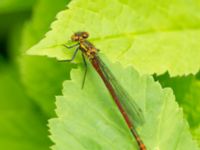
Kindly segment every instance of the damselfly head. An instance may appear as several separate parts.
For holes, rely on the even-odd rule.
[[[89,33],[85,32],[78,32],[74,33],[71,37],[71,40],[74,41],[80,41],[88,38],[89,37]]]

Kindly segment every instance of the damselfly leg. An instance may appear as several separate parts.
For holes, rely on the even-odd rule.
[[[76,50],[75,50],[71,59],[65,60],[59,60],[59,62],[70,62],[74,60],[76,56],[78,51],[79,51],[80,47],[80,45],[78,42],[77,44],[70,46],[69,46],[65,44],[62,46],[64,46],[69,49],[71,49],[77,46]],[[82,85],[81,87],[83,90],[85,82],[87,73],[87,63],[84,55],[82,52],[83,65],[84,63],[85,70],[82,82]]]
[[[59,60],[59,62],[69,62],[73,61],[76,56],[77,52],[79,51],[79,47],[77,47],[76,50],[75,50],[73,55],[71,59],[65,60]]]
[[[84,54],[82,52],[82,57],[85,68],[84,77],[83,76],[82,86],[82,90],[83,88],[85,83],[87,71],[87,64]]]
[[[63,46],[69,49],[71,49],[77,46],[79,46],[79,43],[76,43],[76,44],[69,46],[65,44],[63,44]]]

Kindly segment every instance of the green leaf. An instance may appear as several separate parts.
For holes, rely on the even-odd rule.
[[[72,65],[64,63],[60,63],[53,59],[49,59],[45,57],[34,56],[30,56],[24,55],[25,51],[34,44],[42,38],[44,33],[48,31],[50,23],[54,20],[56,13],[64,8],[68,1],[69,0],[62,0],[57,3],[53,0],[42,0],[37,5],[34,10],[34,15],[31,21],[27,23],[24,29],[23,34],[21,49],[23,54],[20,58],[19,62],[22,78],[24,84],[27,89],[28,93],[38,104],[42,109],[49,117],[54,116],[54,111],[55,105],[54,103],[55,99],[55,95],[60,94],[61,89],[61,85],[64,80],[69,79],[69,70],[71,69]]]
[[[23,81],[24,84],[27,89],[28,93],[38,104],[41,108],[48,116],[49,117],[55,116],[54,112],[55,104],[54,105],[55,99],[55,95],[59,94],[61,89],[62,82],[66,79],[69,79],[69,74],[70,66],[65,63],[62,64],[58,62],[57,61],[42,57],[37,57],[23,56],[20,61],[21,64],[20,64]]]
[[[34,4],[36,0],[30,0],[26,1],[20,0],[1,0],[0,3],[0,14],[7,13],[12,13],[21,11],[25,11],[31,9],[32,5]]]
[[[161,83],[163,87],[171,87],[173,90],[177,101],[183,109],[184,112],[186,117],[188,120],[191,128],[197,128],[200,124],[200,118],[199,114],[200,112],[200,108],[196,106],[199,106],[200,104],[200,100],[199,102],[200,96],[200,82],[196,77],[192,75],[179,77],[170,78],[168,74],[166,74],[155,78]]]
[[[49,126],[50,126],[51,137],[55,144],[52,150],[65,150],[66,148],[73,150],[101,150],[99,149],[108,150],[114,150],[118,149],[129,150],[137,149],[137,146],[129,130],[106,88],[102,81],[92,67],[89,64],[86,84],[83,90],[81,89],[81,85],[83,70],[77,69],[72,71],[71,76],[73,80],[64,82],[63,96],[58,96],[56,103],[57,107],[56,112],[58,117],[50,120]],[[183,117],[183,113],[176,103],[171,89],[168,88],[162,89],[158,82],[155,82],[151,76],[141,76],[134,70],[130,67],[128,68],[124,68],[119,64],[110,64],[107,60],[108,67],[112,69],[111,71],[115,74],[117,79],[125,89],[139,105],[143,111],[145,119],[145,123],[137,128],[140,135],[147,147],[147,149],[156,150],[186,150],[190,149],[195,150],[199,150],[196,143],[192,139],[187,122]]]
[[[154,73],[161,74],[168,70],[171,76],[195,73],[199,70],[200,66],[199,60],[200,56],[200,45],[199,41],[200,37],[200,12],[199,14],[200,5],[198,0],[185,1],[185,0],[172,1],[168,0],[164,2],[162,1],[155,1],[145,0],[141,1],[137,0],[115,0],[105,1],[97,0],[93,1],[87,0],[78,0],[70,2],[68,9],[59,13],[57,17],[58,20],[51,25],[52,30],[46,34],[46,37],[28,51],[29,54],[40,55],[45,55],[59,59],[66,59],[71,57],[73,51],[69,52],[62,45],[68,41],[73,32],[80,31],[88,31],[91,35],[90,40],[112,61],[120,61],[124,66],[131,65],[141,73],[145,73],[150,74]]]
[[[14,27],[15,29],[15,26],[19,26],[20,24],[22,27],[22,22],[23,24],[25,20],[29,17],[30,17],[30,13],[28,12],[16,12],[18,13],[6,14],[0,14],[0,21],[1,19],[0,28],[0,39],[3,40],[7,39],[7,37],[12,31]],[[19,43],[18,44],[19,46]]]
[[[7,65],[0,60],[0,99],[0,149],[3,150],[5,149],[10,150],[48,150],[51,143],[47,136],[48,135],[46,127],[46,117],[40,110],[36,104],[32,102],[30,98],[25,94],[25,90],[21,84],[16,70],[17,69],[10,65]]]
[[[200,147],[200,126],[198,127],[197,128],[192,131],[194,132],[192,132],[195,138],[198,142],[198,143]]]
[[[49,29],[50,23],[55,20],[56,15],[59,11],[63,10],[69,1],[70,0],[60,0],[59,3],[55,3],[55,1],[51,0],[42,0],[37,3],[33,10],[33,15],[32,19],[28,22],[26,24],[24,27],[25,28],[23,34],[24,35],[22,41],[23,41],[22,45],[22,49],[23,53],[25,51],[41,39],[42,39],[44,35]]]

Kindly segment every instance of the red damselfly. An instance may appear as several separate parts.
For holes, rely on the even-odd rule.
[[[87,64],[85,59],[85,55],[87,57],[103,81],[108,90],[122,115],[128,127],[135,138],[138,144],[140,150],[146,150],[146,146],[143,143],[135,128],[134,124],[143,122],[143,116],[141,110],[134,101],[131,97],[118,82],[112,73],[99,56],[98,53],[99,50],[90,42],[86,39],[90,36],[87,32],[76,32],[76,33],[72,35],[71,40],[74,42],[78,42],[74,45],[71,46],[63,45],[69,49],[76,47],[76,48],[73,55],[71,59],[62,61],[68,61],[70,62],[73,61],[76,55],[79,50],[82,52],[82,56],[85,67],[85,72],[83,81],[82,86],[82,88],[84,84],[87,71]]]

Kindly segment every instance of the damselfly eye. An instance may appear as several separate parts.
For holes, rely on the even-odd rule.
[[[83,38],[88,38],[89,36],[90,35],[86,32],[83,32],[82,34]]]

